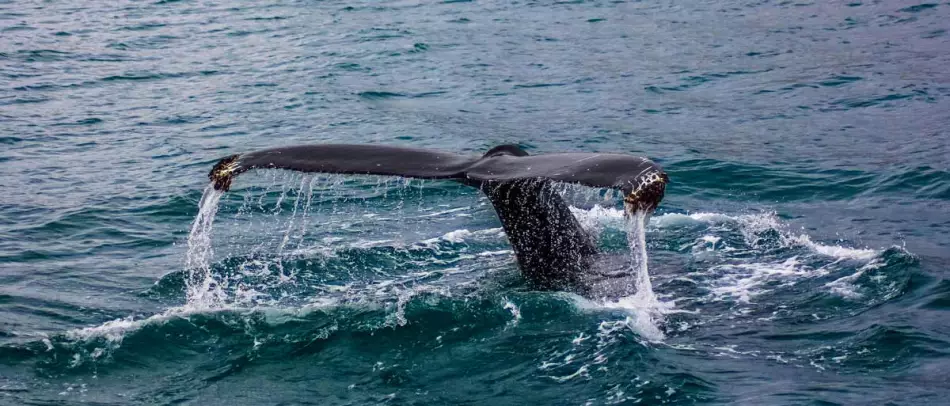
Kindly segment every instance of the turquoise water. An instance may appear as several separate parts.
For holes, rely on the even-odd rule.
[[[950,236],[950,3],[887,2],[695,1],[452,2],[212,1],[25,1],[0,4],[0,404],[525,404],[941,404],[950,394]],[[226,155],[275,146],[322,142],[396,144],[478,154],[500,143],[519,143],[534,154],[570,151],[617,152],[648,156],[664,166],[672,181],[659,209],[644,227],[654,301],[632,296],[612,303],[529,289],[522,280],[491,204],[473,189],[447,182],[310,176],[264,171],[243,175],[217,205],[199,206],[212,163]],[[623,267],[633,261],[619,199],[581,190],[571,195],[576,215]],[[215,211],[211,229],[192,225]]]

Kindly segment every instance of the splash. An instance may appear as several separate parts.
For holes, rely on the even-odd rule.
[[[186,282],[188,304],[200,307],[211,308],[217,307],[223,303],[225,295],[211,272],[211,261],[213,257],[212,236],[212,230],[214,219],[218,209],[218,204],[224,193],[213,188],[213,184],[209,184],[204,190],[202,197],[199,203],[199,211],[194,221],[187,241],[188,249],[185,261],[185,266],[188,271],[188,276]]]
[[[775,212],[768,212],[752,214],[731,215],[720,213],[699,212],[688,214],[670,213],[655,217],[652,226],[661,229],[675,229],[700,225],[704,226],[725,227],[739,232],[748,246],[754,248],[760,245],[764,241],[761,236],[774,232],[779,246],[785,248],[804,248],[816,254],[841,260],[853,260],[868,261],[879,256],[882,251],[866,248],[856,248],[833,244],[827,244],[816,242],[807,234],[797,234],[790,230],[787,224],[783,224]],[[704,251],[709,240],[704,236],[701,244]],[[717,240],[711,244],[712,248],[720,247]]]
[[[623,323],[650,341],[660,341],[666,338],[658,326],[663,322],[663,312],[668,306],[658,300],[654,292],[649,273],[645,234],[648,215],[647,211],[638,210],[627,216],[627,235],[630,252],[630,262],[631,270],[635,277],[634,283],[636,291],[634,295],[621,298],[615,302],[605,304],[609,307],[615,306],[631,310],[630,314]]]
[[[645,229],[647,214],[645,211],[636,211],[628,218],[628,240],[630,248],[631,258],[631,265],[636,276],[635,282],[636,292],[633,297],[638,302],[655,308],[659,303],[653,291],[648,270],[648,259],[646,250]]]
[[[598,303],[586,302],[596,307],[620,310],[628,316],[625,320],[616,321],[618,328],[629,328],[648,341],[664,340],[664,335],[658,326],[663,322],[664,311],[670,304],[660,302],[653,290],[648,268],[645,233],[649,215],[643,211],[635,211],[625,215],[624,211],[598,206],[591,211],[573,208],[574,214],[582,219],[589,217],[588,228],[596,228],[613,225],[626,230],[630,255],[627,266],[635,294],[617,299],[604,299]],[[243,288],[231,277],[223,277],[212,272],[213,257],[212,228],[223,194],[209,185],[204,191],[188,239],[188,248],[185,263],[188,274],[186,284],[187,304],[171,312],[214,311],[262,303],[256,296],[268,296],[251,285]],[[288,199],[293,199],[284,210],[288,216],[275,243],[278,257],[306,255],[308,250],[301,251],[300,241],[306,232],[306,223],[313,202],[314,178],[304,178],[281,184],[300,184],[298,193],[293,193],[282,187],[271,215],[279,215]],[[447,243],[456,244],[475,238],[503,235],[502,228],[471,231],[464,229],[455,230],[439,237],[414,244],[425,246]],[[402,325],[406,323],[403,306],[413,296],[432,287],[425,284],[409,289],[398,289],[392,323]],[[278,263],[281,282],[296,277]],[[373,245],[391,246],[393,241],[377,241]],[[267,305],[277,305],[282,299],[267,301]],[[397,280],[383,283],[400,285]],[[449,213],[460,209],[449,209]],[[498,251],[505,254],[511,251]]]
[[[182,306],[177,306],[145,318],[130,316],[109,321],[97,326],[69,330],[63,335],[66,339],[76,342],[91,342],[102,338],[102,347],[97,348],[90,353],[76,353],[69,367],[74,368],[88,361],[94,362],[101,358],[109,358],[114,350],[118,349],[127,335],[138,330],[147,325],[162,324],[178,318],[187,318],[195,314],[228,310],[225,305],[226,295],[211,271],[211,262],[214,255],[212,244],[212,227],[223,192],[214,189],[213,184],[209,184],[205,189],[199,203],[199,210],[192,225],[187,241],[188,248],[185,259],[185,268],[188,272],[186,280],[186,303]]]
[[[659,327],[664,321],[663,315],[672,307],[672,303],[660,302],[654,292],[649,273],[645,231],[648,220],[648,213],[644,211],[635,211],[626,216],[627,239],[630,252],[630,271],[634,278],[635,293],[631,295],[612,301],[608,300],[597,304],[597,307],[622,310],[628,315],[623,320],[611,321],[603,321],[601,327],[611,331],[619,331],[623,329],[630,329],[646,340],[653,342],[662,341],[666,337]]]

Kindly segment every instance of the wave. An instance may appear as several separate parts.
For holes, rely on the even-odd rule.
[[[232,257],[208,266],[211,272],[240,282],[230,286],[242,286],[243,291],[233,290],[225,301],[250,306],[282,303],[271,295],[285,295],[295,291],[299,295],[313,295],[348,292],[355,296],[367,294],[373,283],[353,283],[353,279],[376,279],[391,285],[440,282],[447,275],[473,273],[489,258],[500,258],[511,270],[512,262],[511,251],[504,242],[504,232],[500,227],[479,230],[459,229],[447,232],[438,237],[407,243],[385,239],[323,239],[319,244],[299,247],[277,255],[256,255]],[[718,213],[702,213],[682,214],[674,213],[655,216],[649,223],[648,230],[655,234],[676,234],[686,228],[703,227],[694,242],[696,254],[709,250],[738,255],[755,249],[770,248],[802,249],[809,255],[828,258],[832,261],[865,261],[865,266],[879,256],[883,251],[814,242],[809,235],[788,233],[773,213],[734,215]],[[703,272],[718,276],[715,285],[709,285],[710,292],[718,297],[736,297],[746,301],[765,292],[755,290],[773,277],[814,277],[829,274],[829,270],[821,267],[809,269],[804,258],[793,256],[774,262],[758,262],[714,264]],[[572,211],[586,229],[594,233],[624,227],[623,210],[596,206],[589,209],[572,207]],[[173,295],[181,286],[182,273],[168,274],[152,290],[159,297]],[[578,302],[581,307],[588,306],[606,309],[637,308],[633,303],[621,301],[594,304]],[[843,278],[827,285],[831,292],[847,295],[845,285],[853,279]],[[275,272],[291,272],[299,279],[293,284],[269,278]],[[710,234],[710,230],[738,233],[742,239],[734,246],[726,245],[734,240],[727,235],[718,236]],[[341,278],[331,279],[312,276],[341,273]],[[351,273],[361,266],[380,271]],[[661,307],[671,311],[673,305],[668,303]],[[227,286],[227,282],[220,282],[219,289]],[[724,261],[738,259],[727,255]],[[469,261],[465,267],[458,261]],[[458,212],[450,209],[445,214]]]
[[[683,334],[727,317],[764,322],[800,316],[833,300],[847,300],[849,308],[859,309],[892,299],[903,291],[907,277],[899,272],[914,262],[913,255],[897,247],[884,250],[848,247],[845,242],[824,243],[806,234],[790,232],[775,213],[733,214],[707,212],[658,214],[645,223],[654,269],[662,270],[651,277],[657,293],[653,299],[639,294],[612,300],[592,300],[569,294],[524,291],[501,227],[461,228],[413,241],[336,234],[280,251],[253,252],[216,259],[210,250],[210,207],[202,209],[196,223],[197,236],[208,236],[187,267],[162,277],[145,295],[171,302],[166,311],[147,316],[130,316],[18,344],[9,344],[1,351],[24,358],[24,352],[61,372],[116,363],[116,354],[147,352],[152,342],[173,333],[191,339],[167,344],[177,348],[191,347],[197,335],[209,339],[232,335],[247,337],[239,345],[254,348],[272,345],[293,347],[355,333],[378,334],[403,329],[419,332],[446,327],[472,335],[486,329],[519,330],[541,320],[547,322],[551,315],[587,320],[597,329],[595,344],[574,361],[550,360],[542,368],[553,381],[566,382],[598,374],[597,369],[619,347],[632,340],[646,346],[671,345]],[[570,208],[586,231],[605,238],[630,231],[623,211],[616,207]],[[476,207],[427,209],[421,218],[466,218]],[[683,269],[666,269],[667,252],[686,253],[695,261]],[[776,303],[793,303],[794,311],[776,309]],[[293,205],[283,215],[292,216]],[[580,342],[590,338],[581,333]]]
[[[160,347],[187,349],[197,342],[237,336],[244,350],[260,350],[262,346],[299,346],[318,340],[333,340],[353,334],[388,335],[404,329],[427,334],[434,330],[444,330],[442,340],[454,339],[487,330],[515,328],[523,321],[534,323],[545,322],[548,311],[555,310],[564,315],[577,314],[570,299],[560,295],[540,296],[525,293],[484,290],[461,292],[421,286],[407,289],[395,289],[382,296],[369,295],[352,302],[330,298],[314,298],[304,305],[242,307],[238,305],[228,305],[211,308],[196,304],[187,304],[170,308],[164,312],[145,317],[131,316],[110,321],[97,326],[74,329],[20,345],[0,346],[0,353],[26,352],[59,371],[79,370],[97,365],[104,366],[118,362],[117,354],[127,357],[130,353],[144,355],[152,353],[156,342],[163,342]]]
[[[717,213],[698,212],[688,214],[674,213],[664,214],[655,218],[653,225],[658,228],[676,228],[703,225],[732,226],[734,230],[740,232],[744,238],[744,242],[750,246],[761,246],[768,243],[768,237],[772,236],[777,239],[777,243],[781,248],[802,247],[818,254],[839,259],[869,260],[879,255],[882,251],[865,248],[855,248],[814,242],[811,237],[806,234],[796,234],[789,231],[780,221],[774,212],[738,215],[732,215]],[[715,243],[720,240],[708,235],[702,237],[704,243]]]

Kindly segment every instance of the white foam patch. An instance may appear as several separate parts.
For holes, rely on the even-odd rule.
[[[477,254],[478,257],[485,257],[498,256],[505,255],[505,256],[509,255],[513,255],[515,253],[511,250],[498,250],[496,251],[488,251],[482,252]]]
[[[718,224],[735,222],[736,218],[724,214],[716,213],[709,213],[699,212],[689,214],[669,213],[654,217],[651,225],[658,228],[669,228],[703,224]]]
[[[428,246],[434,245],[442,242],[457,243],[463,243],[470,240],[477,240],[497,238],[501,237],[505,235],[503,229],[499,227],[473,231],[466,229],[455,230],[444,234],[442,236],[421,241],[420,244]]]
[[[796,236],[791,236],[787,239],[799,245],[807,247],[818,254],[841,259],[846,259],[861,260],[865,261],[873,259],[878,256],[881,252],[870,249],[860,249],[844,247],[836,245],[826,245],[813,242],[808,235],[803,234]]]
[[[512,316],[512,320],[509,321],[507,325],[510,327],[516,326],[522,318],[521,310],[515,303],[511,301],[507,298],[504,298],[504,308],[510,312]]]
[[[126,318],[109,321],[99,326],[70,330],[64,334],[69,340],[86,341],[95,338],[104,338],[107,342],[118,344],[122,341],[127,333],[135,331],[147,324],[157,322],[161,322],[170,318],[164,314],[154,315],[146,319],[135,319],[131,316]]]
[[[855,273],[840,278],[825,284],[829,291],[842,297],[849,299],[859,299],[864,296],[859,290],[857,280],[867,272],[884,266],[884,262],[878,258],[859,268]]]
[[[627,315],[625,319],[618,323],[645,338],[652,342],[659,342],[665,339],[664,333],[659,329],[658,325],[663,322],[663,317],[669,310],[673,308],[673,302],[663,302],[646,300],[641,296],[635,295],[618,299],[614,301],[606,301],[599,303],[599,307],[606,309],[619,310],[624,311]]]
[[[213,308],[193,305],[187,305],[170,308],[163,312],[144,318],[127,317],[106,322],[97,326],[69,330],[64,333],[66,339],[79,342],[89,342],[100,338],[105,340],[105,348],[97,348],[90,356],[92,362],[119,348],[126,337],[148,326],[161,325],[177,319],[187,319],[196,315],[212,315],[218,313],[232,312],[245,314],[258,313],[264,316],[264,321],[271,325],[278,325],[297,320],[314,312],[341,305],[337,299],[323,298],[317,298],[308,304],[298,307],[263,307],[255,306],[249,307],[234,305],[217,305]],[[85,361],[80,354],[76,354],[78,358],[74,360],[73,367],[77,366]],[[48,350],[52,350],[53,346],[48,343]]]
[[[760,238],[758,234],[771,230],[778,231],[781,245],[787,247],[803,247],[817,254],[839,259],[844,259],[868,261],[880,255],[881,251],[864,248],[853,248],[836,245],[829,245],[815,242],[806,234],[792,234],[780,221],[774,212],[733,216],[719,213],[698,212],[689,214],[670,213],[655,217],[651,225],[661,229],[703,224],[718,226],[725,225],[734,225],[736,231],[740,232],[748,244],[755,246]]]
[[[801,264],[797,257],[792,257],[781,263],[755,263],[720,265],[712,267],[709,271],[715,279],[711,291],[714,298],[718,300],[733,299],[742,303],[751,303],[753,298],[771,290],[762,288],[762,286],[777,281],[781,284],[794,284],[796,280],[803,278],[809,278],[821,276],[827,274],[827,270],[821,268],[812,270]]]
[[[442,240],[454,243],[461,243],[465,241],[465,239],[470,237],[475,234],[466,229],[462,229],[458,230],[444,234],[441,238]]]
[[[441,236],[412,243],[401,242],[393,239],[359,239],[347,242],[344,238],[334,237],[328,237],[321,239],[317,245],[303,247],[284,253],[285,256],[294,257],[306,257],[310,256],[335,257],[338,250],[345,249],[370,249],[383,247],[406,248],[413,246],[430,248],[446,242],[458,244],[473,241],[481,241],[497,239],[505,236],[503,229],[499,227],[473,231],[466,229],[461,229],[448,232]],[[510,253],[510,249],[503,251],[492,251],[478,254],[478,256],[489,256]]]
[[[717,246],[723,238],[717,236],[711,235],[705,235],[694,241],[693,248],[693,252],[709,252],[717,250]],[[726,247],[722,250],[728,250],[729,247]]]
[[[787,231],[774,212],[733,216],[728,214],[707,212],[686,213],[669,213],[653,217],[650,222],[650,226],[661,229],[694,225],[734,225],[751,245],[759,238],[755,234],[773,229],[779,232],[783,245],[805,247],[818,254],[841,259],[869,260],[879,255],[880,251],[864,248],[853,248],[836,245],[828,245],[815,242],[806,234],[796,235]],[[598,231],[607,227],[624,228],[624,210],[609,207],[595,206],[589,209],[582,209],[571,206],[570,210],[586,230]],[[708,235],[701,238],[704,242],[714,245],[719,241],[719,237]]]
[[[113,350],[119,347],[125,337],[151,325],[161,325],[176,319],[186,319],[195,315],[211,315],[230,312],[247,315],[253,313],[263,315],[265,322],[271,325],[277,325],[305,317],[315,312],[342,306],[354,306],[368,310],[387,309],[387,323],[402,326],[408,323],[405,314],[405,305],[414,297],[423,293],[435,293],[445,297],[452,297],[451,293],[444,286],[420,285],[407,288],[400,285],[401,281],[387,280],[354,289],[353,285],[337,286],[327,286],[327,291],[333,291],[342,295],[333,297],[314,297],[302,305],[281,305],[276,302],[266,303],[256,300],[257,293],[250,291],[247,295],[251,300],[247,302],[240,301],[243,296],[237,293],[229,303],[210,303],[198,302],[170,308],[160,313],[144,318],[127,317],[106,322],[97,326],[70,330],[65,333],[66,338],[73,341],[88,341],[101,338],[107,342],[107,350]],[[419,272],[406,279],[418,278],[428,276],[429,272]],[[516,306],[512,312],[516,319],[520,319],[520,310]]]
[[[177,318],[186,318],[194,314],[205,313],[213,313],[217,311],[232,310],[223,308],[213,309],[190,306],[183,306],[169,309],[164,312],[144,318],[136,319],[132,316],[106,322],[98,326],[70,330],[65,333],[66,338],[77,341],[86,341],[97,338],[103,338],[112,346],[117,347],[128,334],[139,330],[145,326],[155,324],[162,324]]]
[[[597,233],[608,227],[613,228],[622,229],[626,228],[625,217],[624,210],[596,205],[588,209],[583,209],[571,206],[569,208],[571,212],[585,230],[592,233]]]
[[[869,260],[880,253],[869,249],[859,249],[844,247],[836,245],[826,245],[814,242],[805,234],[795,235],[787,231],[779,221],[775,213],[764,213],[751,215],[740,215],[735,218],[741,226],[740,230],[750,244],[754,244],[757,238],[756,233],[772,230],[778,231],[783,246],[798,246],[807,248],[816,253],[822,255],[842,259]]]

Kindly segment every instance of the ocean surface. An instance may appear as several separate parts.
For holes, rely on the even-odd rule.
[[[0,0],[0,405],[147,405],[714,404],[721,405],[948,404],[950,386],[950,3],[915,0],[787,1],[420,1]],[[449,182],[256,171],[240,176],[227,195],[207,190],[210,165],[226,155],[277,146],[328,142],[406,145],[477,155],[501,143],[517,143],[532,153],[613,152],[647,156],[663,166],[671,178],[665,199],[639,235],[616,196],[593,189],[568,192],[576,217],[622,265],[649,275],[652,293],[607,301],[530,289],[520,277],[510,246],[489,202],[474,189]],[[636,261],[645,247],[649,262]]]

